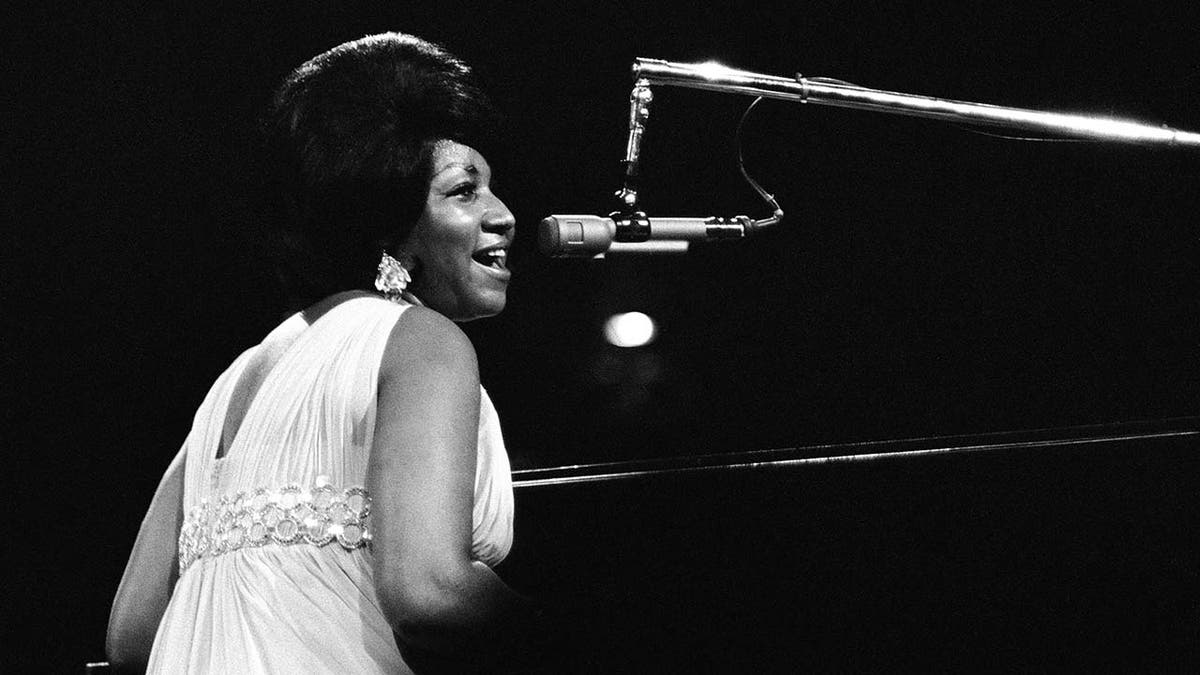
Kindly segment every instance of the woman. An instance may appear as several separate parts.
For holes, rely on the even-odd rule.
[[[510,472],[494,408],[480,386],[474,349],[455,323],[493,315],[504,309],[510,273],[505,261],[514,236],[514,216],[492,189],[491,169],[483,154],[495,138],[489,105],[465,64],[440,48],[411,36],[391,33],[363,38],[328,51],[295,69],[276,94],[269,132],[276,155],[288,224],[283,243],[293,293],[308,305],[237,359],[215,384],[196,414],[193,428],[160,484],[137,540],[112,610],[107,647],[114,665],[168,672],[409,672],[429,663],[454,669],[500,670],[538,640],[534,608],[490,571],[511,545],[513,508]]]

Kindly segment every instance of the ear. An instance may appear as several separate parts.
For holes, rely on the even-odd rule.
[[[393,238],[375,240],[375,248],[391,256],[401,263],[410,274],[415,274],[416,271],[420,264],[418,257],[409,250],[408,240],[409,236],[404,239],[399,241]]]

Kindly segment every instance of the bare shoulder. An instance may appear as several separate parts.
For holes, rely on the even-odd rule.
[[[465,456],[473,455],[480,400],[479,372],[475,352],[470,340],[456,324],[432,310],[416,307],[405,310],[391,330],[380,367],[378,382],[376,442],[379,447],[402,448],[424,448],[431,451],[453,447]],[[388,453],[371,453],[381,458]]]
[[[381,366],[381,378],[389,378],[401,373],[408,373],[429,368],[460,370],[478,378],[478,369],[475,351],[469,339],[459,326],[439,313],[424,307],[411,307],[402,314],[390,333]]]

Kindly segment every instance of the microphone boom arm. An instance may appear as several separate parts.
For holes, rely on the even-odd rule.
[[[1049,133],[1074,138],[1177,147],[1200,148],[1200,133],[1186,131],[1121,119],[1079,114],[1068,114],[945,99],[873,89],[850,84],[805,78],[799,75],[793,79],[732,69],[713,63],[687,64],[655,59],[636,58],[632,67],[633,75],[639,86],[658,84],[865,110],[972,124],[998,126]]]

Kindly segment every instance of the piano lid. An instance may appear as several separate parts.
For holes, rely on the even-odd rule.
[[[655,458],[629,461],[583,464],[513,471],[514,488],[523,489],[554,485],[628,480],[652,476],[704,472],[733,472],[774,470],[843,462],[876,462],[937,455],[1026,451],[1065,446],[1101,446],[1137,440],[1195,436],[1200,435],[1200,417],[1180,417],[1175,418],[965,435],[940,436],[804,446],[743,452]]]

